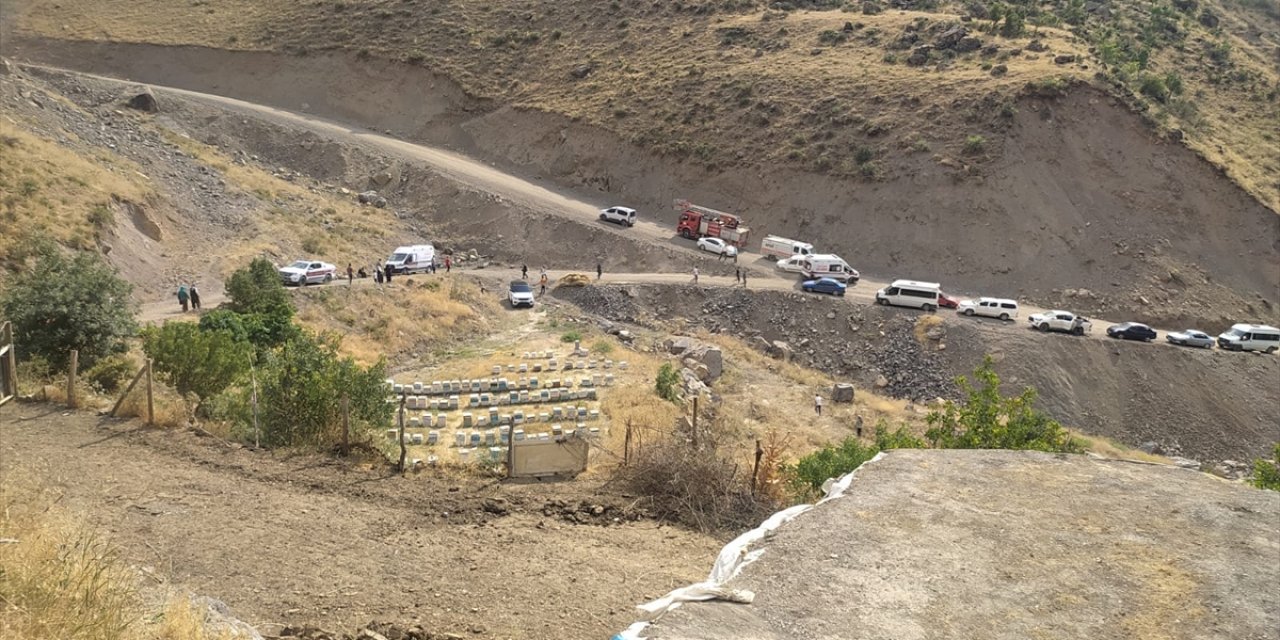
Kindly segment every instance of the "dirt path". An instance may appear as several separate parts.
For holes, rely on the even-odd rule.
[[[547,500],[586,501],[616,509],[626,505],[591,482],[505,485],[462,477],[399,476],[353,467],[329,458],[253,452],[187,433],[140,430],[133,423],[110,421],[48,405],[10,404],[0,409],[0,472],[32,473],[66,493],[63,501],[123,547],[126,557],[162,581],[226,601],[238,615],[268,633],[285,623],[316,623],[327,628],[349,630],[372,619],[422,624],[431,631],[488,639],[600,639],[626,626],[634,617],[632,605],[704,576],[721,541],[647,520],[606,526],[570,524],[557,514],[543,515]]]

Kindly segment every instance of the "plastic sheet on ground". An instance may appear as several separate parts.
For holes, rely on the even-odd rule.
[[[774,514],[756,528],[742,534],[722,548],[707,580],[674,590],[661,598],[638,606],[643,618],[615,636],[611,640],[644,640],[643,632],[651,623],[665,613],[678,607],[684,602],[720,600],[750,604],[754,599],[754,593],[744,590],[731,590],[722,585],[738,575],[742,569],[763,555],[766,549],[749,549],[750,545],[761,540],[767,535],[815,506],[806,504],[794,506]],[[824,497],[815,504],[819,505],[843,496],[856,476],[858,469],[836,479],[828,479],[823,485]],[[859,469],[880,460],[885,454],[881,452],[865,463]]]

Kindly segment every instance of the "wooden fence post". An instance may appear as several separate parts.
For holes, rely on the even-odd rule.
[[[350,432],[350,419],[349,396],[345,394],[342,397],[341,402],[343,417],[342,451],[342,455],[347,456],[350,452],[350,444],[349,440]]]
[[[108,414],[109,417],[115,417],[118,410],[137,384],[147,372],[147,369],[144,365],[138,372],[126,388],[124,392],[118,399]]]
[[[8,398],[16,398],[18,394],[18,388],[16,358],[16,350],[13,339],[12,323],[5,321],[0,329],[0,349],[3,353],[4,362],[0,362],[0,367],[7,369],[3,379],[7,382],[6,389],[0,389],[0,402]]]
[[[629,465],[633,428],[633,423],[631,418],[628,418],[626,422],[626,427],[624,443],[624,459],[623,466],[627,466]]]
[[[146,362],[146,382],[147,404],[147,424],[153,426],[155,422],[154,417],[153,377],[152,365],[152,361],[149,357]]]
[[[698,449],[698,413],[699,397],[694,395],[693,402],[693,408],[691,425],[692,427],[692,445],[694,449]]]
[[[757,495],[758,487],[758,475],[760,463],[764,452],[760,439],[755,439],[755,452],[752,479],[752,494],[753,496]]]
[[[78,350],[73,349],[71,352],[70,364],[67,385],[67,403],[69,407],[73,409],[77,408],[77,404],[75,394],[75,387],[78,365]]]

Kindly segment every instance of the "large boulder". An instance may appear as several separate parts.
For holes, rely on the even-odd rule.
[[[938,36],[934,44],[938,49],[950,49],[955,48],[958,43],[968,35],[968,29],[962,26],[956,26],[947,30]]]
[[[788,342],[782,341],[772,341],[767,354],[775,358],[786,361],[790,360],[792,356],[792,350]]]
[[[833,386],[832,393],[832,401],[835,403],[854,403],[855,390],[853,385],[848,383],[837,383]]]
[[[154,95],[150,89],[144,89],[142,92],[137,94],[127,101],[126,105],[130,108],[150,113],[154,113],[159,111],[158,103]]]

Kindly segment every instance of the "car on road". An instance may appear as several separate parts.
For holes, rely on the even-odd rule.
[[[940,284],[936,283],[900,279],[894,281],[887,287],[881,289],[876,292],[876,303],[882,305],[891,305],[917,308],[929,312],[937,311],[940,293]]]
[[[939,292],[938,301],[938,305],[941,307],[953,309],[957,309],[959,305],[959,300],[942,292]]]
[[[846,284],[833,278],[823,278],[804,281],[801,286],[803,291],[813,293],[824,293],[839,296],[844,296],[847,288]]]
[[[1213,337],[1203,332],[1193,329],[1187,329],[1182,331],[1167,333],[1166,338],[1169,343],[1179,345],[1206,348],[1212,348],[1214,341]]]
[[[1016,300],[982,297],[977,300],[967,299],[960,302],[957,307],[957,312],[967,316],[981,316],[997,318],[1004,321],[1017,317],[1019,308]]]
[[[710,237],[703,237],[697,241],[697,247],[702,250],[731,257],[738,255],[738,249],[720,238]]]
[[[299,260],[278,269],[279,276],[284,284],[289,285],[303,286],[307,284],[326,283],[332,281],[336,276],[337,270],[335,265],[319,261],[307,260]]]
[[[1070,333],[1074,335],[1082,335],[1091,331],[1091,322],[1086,318],[1069,311],[1059,310],[1053,310],[1038,314],[1032,314],[1028,319],[1030,326],[1044,332],[1054,331]]]
[[[1118,339],[1149,341],[1153,340],[1158,336],[1157,332],[1145,324],[1133,322],[1125,322],[1108,327],[1106,331],[1107,336]]]
[[[603,221],[611,222],[629,227],[633,227],[636,221],[636,210],[630,208],[618,206],[601,209],[599,218]]]
[[[794,273],[803,273],[805,269],[805,262],[808,257],[807,255],[797,255],[791,257],[779,260],[776,263],[777,268],[785,272]]]
[[[508,300],[512,308],[518,308],[522,306],[534,307],[535,302],[535,298],[532,287],[528,282],[521,280],[510,281],[508,296]]]

